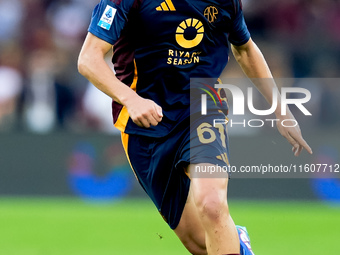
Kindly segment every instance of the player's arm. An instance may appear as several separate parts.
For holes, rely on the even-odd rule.
[[[287,115],[283,116],[281,113],[281,106],[280,95],[269,68],[261,52],[255,43],[250,38],[249,41],[243,45],[239,46],[232,45],[232,51],[237,61],[243,70],[246,75],[251,79],[257,88],[269,103],[271,106],[273,99],[273,89],[277,90],[278,100],[278,105],[275,114],[279,121],[277,127],[282,136],[284,136],[293,147],[292,149],[295,155],[295,156],[299,156],[304,147],[311,155],[312,153],[311,148],[303,138],[299,126],[293,127],[285,127],[281,125],[282,121],[286,119],[295,119],[293,115],[287,107]]]
[[[78,60],[78,71],[99,89],[117,102],[127,107],[127,109],[132,120],[139,126],[149,128],[151,125],[156,126],[162,119],[162,111],[161,107],[151,100],[142,98],[130,88],[117,79],[114,73],[104,59],[105,55],[111,50],[112,45],[90,33],[88,33],[80,53]]]

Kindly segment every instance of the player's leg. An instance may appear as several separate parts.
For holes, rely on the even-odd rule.
[[[238,234],[234,223],[230,215],[227,200],[227,194],[228,178],[200,178],[196,177],[191,179],[191,188],[192,194],[199,218],[203,226],[205,233],[207,250],[209,255],[234,254],[240,254],[240,244]],[[189,166],[190,171],[196,168],[194,164]],[[208,164],[199,164],[202,165],[210,165]]]
[[[193,254],[207,254],[209,250],[209,254],[238,254],[240,247],[239,239],[235,225],[229,214],[226,196],[227,196],[227,189],[228,179],[224,178],[193,178],[191,181],[190,192],[178,226],[175,230],[175,232],[188,250]]]
[[[182,214],[180,221],[178,225],[174,231],[179,238],[183,244],[191,254],[200,255],[206,255],[207,253],[205,242],[205,231],[202,224],[200,219],[198,213],[196,206],[194,202],[191,190],[190,189],[188,196],[187,201]]]
[[[149,195],[171,228],[175,230],[180,239],[192,254],[207,254],[205,243],[205,238],[207,235],[208,244],[214,246],[216,241],[209,239],[214,239],[213,229],[206,225],[209,221],[202,221],[202,216],[200,206],[204,204],[196,201],[209,201],[207,197],[203,198],[201,193],[195,191],[195,199],[192,191],[210,186],[221,188],[224,195],[218,196],[226,199],[226,190],[227,182],[222,182],[222,185],[211,184],[207,185],[198,183],[198,185],[190,185],[190,182],[183,170],[181,171],[179,162],[189,162],[188,149],[188,136],[184,129],[183,134],[184,138],[182,139],[182,135],[176,133],[176,137],[167,136],[167,139],[156,139],[134,135],[130,136],[125,134],[122,135],[123,144],[129,160],[138,180],[145,190]],[[222,252],[217,254],[219,255],[231,253]],[[216,204],[222,204],[225,202],[220,202]],[[228,223],[229,218],[225,217]],[[133,154],[133,158],[128,156]],[[224,242],[229,242],[227,238]],[[179,151],[184,153],[177,153]]]
[[[211,124],[208,134],[202,135],[200,128],[202,123],[209,123],[210,119],[198,120],[191,126],[190,138],[184,147],[184,152],[182,158],[187,162],[194,162],[198,164],[190,164],[186,172],[190,174],[191,178],[190,190],[187,203],[184,208],[184,211],[179,224],[175,231],[189,251],[195,254],[207,254],[211,255],[240,254],[240,245],[237,231],[234,223],[230,216],[227,201],[227,193],[228,179],[225,175],[220,178],[203,178],[195,173],[196,166],[207,165],[200,162],[210,162],[209,166],[216,167],[216,165],[225,165],[229,164],[220,157],[228,154],[226,136],[226,127],[216,128]],[[205,244],[206,249],[202,250]],[[192,252],[198,250],[198,253]],[[203,235],[204,237],[204,245],[203,242]]]

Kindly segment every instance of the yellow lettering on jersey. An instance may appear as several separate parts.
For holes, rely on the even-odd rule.
[[[199,63],[200,61],[199,54],[200,56],[201,52],[196,52],[182,51],[170,49],[169,48],[168,53],[167,64],[180,65],[187,65],[193,63]]]

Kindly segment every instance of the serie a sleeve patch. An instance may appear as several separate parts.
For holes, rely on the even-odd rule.
[[[111,6],[107,5],[104,12],[103,13],[98,23],[98,26],[106,30],[110,30],[114,17],[116,13],[116,9]]]

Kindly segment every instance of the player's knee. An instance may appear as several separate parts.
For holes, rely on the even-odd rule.
[[[226,197],[222,196],[216,192],[212,192],[208,194],[201,194],[198,198],[197,196],[195,200],[196,206],[201,217],[207,218],[210,221],[219,222],[220,219],[225,217],[225,216],[229,215],[229,212]]]

